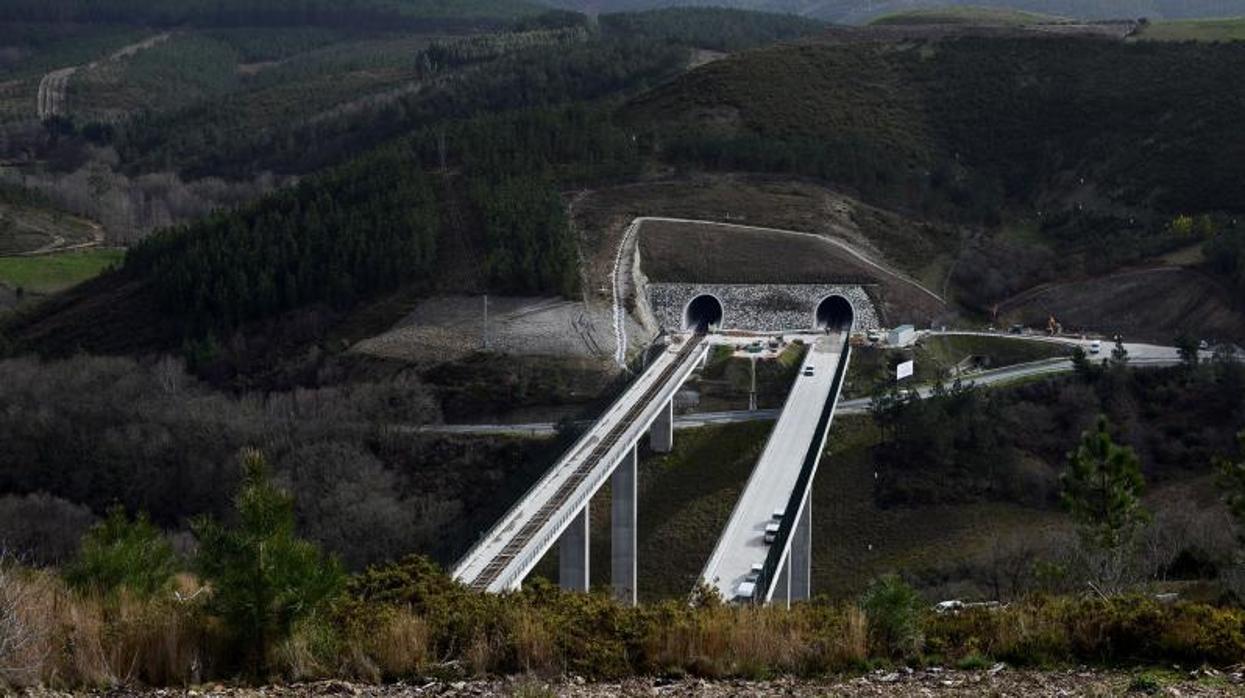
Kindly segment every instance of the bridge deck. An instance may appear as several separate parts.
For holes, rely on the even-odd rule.
[[[740,584],[745,581],[753,565],[764,563],[770,547],[764,540],[765,528],[773,519],[774,512],[786,508],[800,474],[811,440],[818,437],[817,426],[823,408],[833,388],[835,374],[846,347],[848,332],[834,332],[816,338],[798,375],[778,420],[735,508],[701,576],[705,583],[717,589],[724,599],[733,599]],[[805,377],[804,372],[807,366],[813,366],[814,375]]]
[[[708,348],[704,334],[695,334],[671,346],[619,397],[591,428],[456,565],[452,576],[476,589],[498,592],[514,588],[556,541],[571,519],[590,499],[612,472],[621,458],[650,425],[661,409],[691,372]]]

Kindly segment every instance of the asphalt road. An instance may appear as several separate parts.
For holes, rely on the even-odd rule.
[[[964,384],[986,386],[1041,376],[1072,372],[1071,359],[1049,359],[990,370],[962,377]],[[515,424],[460,424],[428,425],[408,428],[418,431],[436,433],[492,435],[550,436],[556,432],[553,421]],[[770,409],[753,411],[743,410],[684,414],[675,416],[675,429],[682,429],[754,421],[771,421],[778,418],[781,410]],[[1131,365],[1146,367],[1173,365],[1181,361],[1176,348],[1142,343],[1125,343]],[[1020,341],[1040,341],[1082,346],[1088,353],[1093,340],[1010,335],[997,333],[952,331],[948,332],[923,332],[922,335],[976,335],[1011,338]],[[870,401],[867,397],[840,401],[836,414],[862,414],[868,411]],[[1090,357],[1092,361],[1109,357],[1113,344],[1102,340],[1100,354]],[[916,388],[923,397],[928,396],[932,390],[928,385]],[[1209,352],[1203,352],[1203,358],[1210,358]]]
[[[703,580],[717,589],[724,599],[735,598],[739,584],[745,580],[753,565],[764,563],[770,547],[764,540],[764,533],[775,511],[785,509],[791,496],[812,440],[818,437],[817,426],[826,401],[830,395],[846,338],[845,334],[836,332],[816,339],[794,383],[783,410],[715,548],[701,575]],[[813,375],[807,375],[808,366],[813,368]]]

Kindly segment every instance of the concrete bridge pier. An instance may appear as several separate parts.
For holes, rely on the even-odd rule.
[[[811,598],[811,539],[812,529],[811,514],[812,504],[810,491],[799,519],[793,531],[789,556],[790,564],[790,601],[796,601],[807,600]]]
[[[611,577],[614,596],[621,603],[634,606],[637,602],[637,585],[636,581],[637,559],[637,476],[638,446],[633,446],[618,465],[611,477]]]
[[[584,506],[572,519],[571,523],[559,539],[559,585],[565,590],[589,592],[589,506],[586,502]]]
[[[791,556],[789,555],[781,567],[774,585],[771,601],[772,604],[784,607],[789,607],[791,598]]]
[[[673,397],[660,409],[649,431],[651,449],[657,453],[670,453],[673,448]]]

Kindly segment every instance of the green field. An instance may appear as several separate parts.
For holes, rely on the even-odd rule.
[[[1144,41],[1238,41],[1245,40],[1245,18],[1232,18],[1197,20],[1165,21],[1153,22],[1139,32],[1135,38]]]
[[[970,6],[949,6],[917,9],[885,15],[870,23],[877,25],[969,24],[1018,25],[1059,21],[1060,18],[1050,15],[1028,12],[1014,9]]]
[[[121,249],[91,249],[59,254],[29,257],[10,257],[0,258],[0,283],[11,288],[20,288],[27,292],[38,294],[48,294],[58,292],[95,277],[111,266],[120,264],[126,254]]]

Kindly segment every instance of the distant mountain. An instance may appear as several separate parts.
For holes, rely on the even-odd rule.
[[[552,5],[592,13],[629,11],[659,7],[711,5],[798,14],[840,23],[864,23],[882,16],[914,9],[953,6],[987,6],[1084,19],[1103,19],[1145,17],[1156,19],[1219,17],[1245,15],[1245,0],[942,0],[544,0]]]

